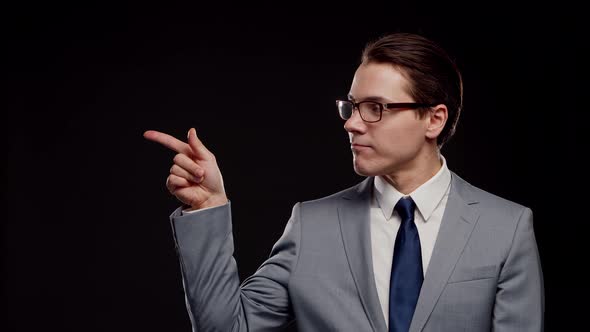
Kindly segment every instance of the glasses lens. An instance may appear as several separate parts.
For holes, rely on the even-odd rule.
[[[351,102],[347,101],[337,100],[337,105],[340,117],[345,120],[349,119],[352,115],[353,111],[353,105]]]
[[[361,115],[361,116],[365,121],[370,122],[375,122],[380,120],[381,114],[381,105],[378,103],[372,102],[366,101],[368,102],[364,102],[360,103],[359,107]]]

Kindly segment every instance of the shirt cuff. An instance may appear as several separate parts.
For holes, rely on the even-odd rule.
[[[227,203],[222,205],[205,208],[200,209],[196,210],[192,210],[190,211],[188,210],[189,208],[184,209],[181,211],[181,215],[185,215],[199,212],[208,210],[214,208],[224,206],[228,204],[229,204],[229,199]]]

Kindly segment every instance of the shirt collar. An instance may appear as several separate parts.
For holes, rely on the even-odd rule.
[[[432,213],[446,193],[451,181],[451,175],[446,163],[446,159],[441,155],[439,155],[442,165],[438,172],[430,179],[421,185],[408,195],[412,198],[425,221],[427,221]],[[400,199],[405,196],[381,176],[376,176],[374,183],[374,192],[378,203],[387,221],[391,218],[395,206]]]

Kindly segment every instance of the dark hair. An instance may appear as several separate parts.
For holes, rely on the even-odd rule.
[[[462,107],[462,99],[463,91],[461,75],[455,63],[441,47],[425,37],[408,33],[394,33],[383,36],[376,40],[368,43],[362,53],[361,63],[389,63],[398,68],[409,82],[408,93],[417,103],[439,104],[446,104],[448,111],[448,120],[436,141],[440,149],[450,138],[454,134]],[[427,108],[422,108],[417,110],[420,117],[426,116]]]

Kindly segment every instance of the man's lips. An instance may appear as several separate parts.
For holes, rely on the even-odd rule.
[[[356,143],[352,143],[351,145],[351,149],[357,150],[361,150],[370,149],[371,147],[367,145],[363,145]]]

